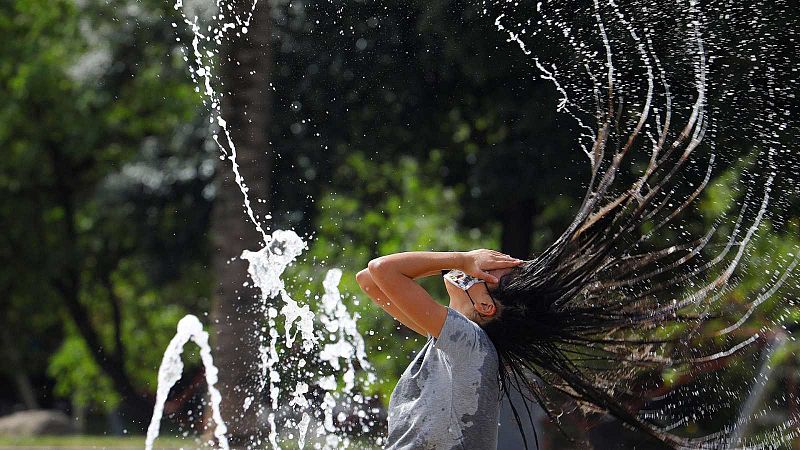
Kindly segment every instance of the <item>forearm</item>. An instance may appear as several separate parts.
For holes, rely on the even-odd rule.
[[[445,269],[460,268],[465,258],[464,254],[457,252],[405,252],[383,256],[372,260],[368,263],[368,270],[372,279],[378,287],[400,314],[394,315],[397,319],[403,321],[404,316],[408,318],[426,334],[438,337],[447,315],[447,308],[435,301],[425,289],[413,279]]]
[[[407,327],[413,330],[424,337],[427,333],[415,322],[398,308],[377,285],[372,278],[368,269],[364,269],[357,274],[356,279],[361,288],[373,301],[376,304],[393,317]]]
[[[380,272],[387,271],[397,272],[409,278],[414,279],[435,274],[442,270],[453,269],[457,269],[463,267],[464,255],[462,252],[433,252],[422,251],[418,252],[407,252],[397,253],[379,257],[369,262],[369,268],[371,272]]]
[[[432,276],[441,276],[441,270],[435,270],[420,275],[413,278],[416,280]]]

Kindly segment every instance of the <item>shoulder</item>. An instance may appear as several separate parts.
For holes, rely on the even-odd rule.
[[[475,356],[481,356],[487,364],[497,364],[497,353],[488,335],[480,326],[457,311],[448,307],[446,319],[439,336],[435,342],[435,347],[443,351],[457,362],[459,358],[467,358]]]

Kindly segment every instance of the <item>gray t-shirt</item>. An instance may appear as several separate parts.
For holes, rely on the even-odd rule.
[[[496,449],[500,400],[497,353],[490,339],[479,326],[455,310],[448,308],[448,314],[438,339],[431,337],[401,377],[391,396],[388,414],[388,427],[387,450],[448,450],[452,449],[471,450]]]

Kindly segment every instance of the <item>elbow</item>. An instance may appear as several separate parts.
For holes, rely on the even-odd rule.
[[[358,284],[362,291],[370,297],[373,301],[377,303],[376,296],[379,290],[368,268],[360,270],[356,275],[356,280]]]

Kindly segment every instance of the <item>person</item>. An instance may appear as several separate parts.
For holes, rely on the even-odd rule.
[[[525,446],[529,448],[518,410],[509,393],[518,392],[531,423],[530,401],[537,403],[561,432],[580,448],[590,447],[586,440],[567,432],[560,419],[573,410],[602,422],[613,418],[626,428],[637,431],[657,445],[679,448],[771,448],[799,436],[796,416],[746,441],[741,436],[748,422],[741,404],[759,372],[752,372],[766,335],[788,330],[780,321],[772,330],[751,323],[755,310],[773,294],[772,307],[785,306],[785,298],[776,294],[800,261],[800,251],[775,275],[775,282],[746,302],[736,289],[753,294],[753,286],[740,286],[737,271],[766,217],[774,175],[769,171],[754,177],[739,203],[708,226],[683,219],[709,183],[714,167],[714,153],[699,158],[697,152],[706,129],[702,89],[690,114],[677,127],[668,99],[665,118],[649,124],[650,101],[635,122],[630,120],[609,75],[607,102],[597,102],[595,142],[587,151],[591,167],[584,196],[567,228],[546,248],[523,261],[490,249],[461,252],[406,252],[376,257],[356,275],[359,285],[384,311],[429,340],[401,377],[390,399],[388,449],[483,449],[496,447],[498,403],[503,396],[508,398]],[[414,279],[435,274],[448,269],[445,279],[450,306],[439,305]]]
[[[682,196],[669,183],[688,159],[673,147],[659,158],[653,157],[641,176],[625,187],[614,184],[624,151],[608,161],[599,150],[585,196],[568,228],[548,247],[525,261],[488,249],[459,252],[406,252],[376,257],[356,277],[362,289],[387,313],[429,340],[401,377],[390,399],[387,449],[490,449],[496,447],[499,400],[507,397],[526,449],[530,447],[522,426],[522,415],[508,394],[519,392],[524,409],[533,425],[529,403],[536,402],[564,435],[580,448],[588,448],[588,441],[567,431],[561,421],[565,411],[577,411],[606,422],[610,415],[625,427],[640,432],[656,445],[680,448],[729,448],[736,439],[737,423],[712,422],[722,411],[734,419],[739,404],[728,390],[720,395],[699,395],[718,392],[720,377],[737,368],[736,360],[757,349],[758,329],[747,330],[741,326],[749,316],[723,315],[725,294],[733,289],[733,274],[764,214],[757,215],[747,226],[742,219],[743,212],[760,201],[756,196],[742,203],[740,215],[716,253],[708,243],[721,227],[717,224],[705,233],[691,239],[682,224],[671,224],[699,196],[709,179],[709,173]],[[437,303],[415,280],[444,271],[450,302],[447,307]],[[742,337],[710,344],[701,340],[703,329],[719,329],[721,323],[731,324],[715,333],[721,337],[736,331]],[[719,431],[693,438],[685,426],[703,421]],[[768,188],[757,208],[763,212],[769,195]],[[669,373],[683,374],[669,380]],[[602,132],[597,142],[607,139]]]
[[[501,313],[491,294],[501,280],[523,261],[493,250],[480,249],[466,252],[406,252],[384,256],[371,261],[368,267],[357,274],[356,278],[363,291],[387,312],[407,327],[428,338],[426,344],[404,372],[391,395],[388,417],[387,449],[495,449],[497,444],[497,428],[501,394],[498,356],[490,338],[480,326]],[[448,307],[438,303],[414,280],[439,273],[443,274],[449,298]]]

